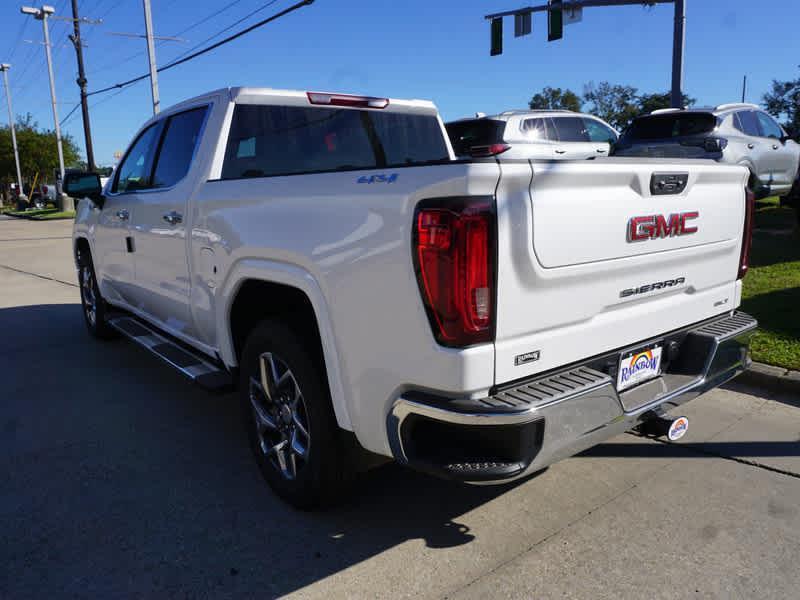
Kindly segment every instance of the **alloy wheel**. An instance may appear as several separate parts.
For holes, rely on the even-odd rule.
[[[255,423],[258,442],[262,453],[286,480],[294,480],[308,460],[311,442],[308,413],[304,398],[294,375],[288,365],[275,354],[267,352],[260,355],[258,363],[258,373],[250,378],[249,399]]]

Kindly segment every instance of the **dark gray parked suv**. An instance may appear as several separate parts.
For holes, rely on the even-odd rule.
[[[635,119],[622,135],[614,150],[615,155],[622,156],[684,158],[708,158],[729,164],[745,165],[751,173],[750,185],[757,197],[776,195],[788,200],[790,195],[796,197],[798,172],[800,165],[800,145],[789,138],[779,124],[756,105],[736,103],[709,108],[685,109],[663,109]]]

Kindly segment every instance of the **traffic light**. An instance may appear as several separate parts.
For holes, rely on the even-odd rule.
[[[515,37],[521,37],[530,34],[532,30],[532,12],[524,12],[522,13],[518,13],[514,15],[515,19]]]
[[[549,0],[548,19],[548,41],[552,41],[560,39],[563,37],[563,17],[562,0]]]
[[[503,24],[502,17],[498,17],[491,20],[491,43],[490,56],[496,56],[502,54],[503,50]]]

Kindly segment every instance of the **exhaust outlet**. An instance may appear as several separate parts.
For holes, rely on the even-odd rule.
[[[672,419],[660,417],[656,416],[640,424],[637,429],[641,434],[651,437],[665,437],[670,441],[676,441],[683,437],[688,430],[689,421],[687,417],[682,416]]]

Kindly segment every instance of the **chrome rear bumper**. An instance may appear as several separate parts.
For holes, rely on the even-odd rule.
[[[660,341],[669,345],[671,352],[661,376],[621,393],[617,393],[613,372],[619,356],[630,349],[622,349],[565,369],[499,389],[491,396],[476,400],[444,398],[409,391],[396,401],[388,418],[389,439],[395,459],[404,464],[442,476],[474,483],[502,482],[522,477],[634,427],[643,421],[666,412],[731,379],[745,370],[750,364],[748,352],[750,338],[757,326],[756,319],[738,311],[636,345]]]

